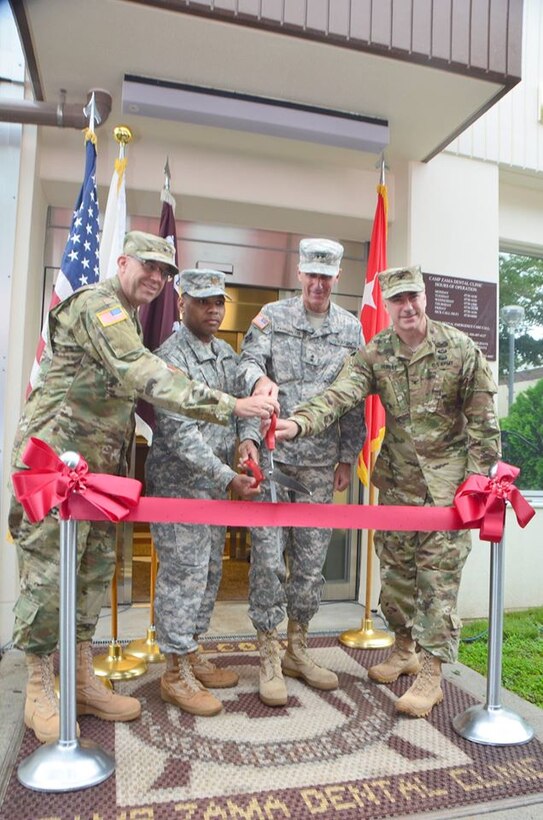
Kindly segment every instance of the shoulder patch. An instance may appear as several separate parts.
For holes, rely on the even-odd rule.
[[[110,308],[99,312],[96,315],[102,326],[107,327],[125,320],[129,317],[124,309],[119,303]]]
[[[264,330],[270,323],[270,318],[261,312],[252,319],[252,324],[256,325],[260,330]]]

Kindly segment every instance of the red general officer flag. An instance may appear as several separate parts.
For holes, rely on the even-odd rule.
[[[377,187],[378,197],[371,237],[368,262],[360,318],[364,340],[366,345],[373,336],[389,324],[389,319],[383,303],[378,274],[387,268],[387,221],[388,205],[387,190],[384,180],[384,168],[383,166],[381,180]],[[363,449],[358,457],[357,472],[359,480],[368,487],[371,476],[371,454],[379,451],[385,430],[385,411],[378,396],[369,396],[365,401],[366,439]]]

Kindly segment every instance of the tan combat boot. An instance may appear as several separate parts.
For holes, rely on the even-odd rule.
[[[394,646],[390,654],[383,662],[368,669],[368,675],[370,679],[378,683],[390,683],[395,681],[402,675],[415,675],[419,673],[421,667],[418,655],[415,650],[417,645],[407,636],[397,634]]]
[[[167,654],[166,659],[167,664],[165,673],[161,676],[161,696],[163,701],[174,705],[186,712],[194,715],[207,717],[215,715],[222,711],[223,704],[195,678],[188,655]]]
[[[236,686],[239,681],[239,675],[232,670],[216,666],[212,661],[205,656],[201,649],[187,655],[195,678],[207,688],[228,688]]]
[[[59,702],[54,689],[53,655],[46,655],[25,654],[28,671],[28,678],[24,716],[25,725],[33,730],[38,740],[45,743],[55,742],[59,739],[60,727]]]
[[[104,720],[124,722],[132,720],[140,716],[141,710],[140,702],[135,698],[117,694],[111,689],[106,687],[102,681],[94,673],[92,652],[90,642],[82,642],[77,644],[76,651],[76,691],[77,715],[92,715]]]
[[[280,649],[278,640],[277,631],[274,629],[268,632],[258,631],[257,636],[259,645],[260,659],[259,696],[263,703],[269,706],[282,706],[287,704],[288,695],[281,668]]]
[[[432,708],[443,700],[443,693],[441,687],[441,659],[423,650],[421,651],[422,661],[421,670],[412,686],[407,691],[396,703],[395,707],[398,712],[415,717],[423,717],[429,714]]]
[[[338,688],[338,679],[335,673],[318,665],[311,657],[307,649],[307,626],[294,621],[289,620],[287,630],[288,646],[282,661],[282,669],[284,674],[291,677],[301,678],[309,685],[320,690],[333,690]]]

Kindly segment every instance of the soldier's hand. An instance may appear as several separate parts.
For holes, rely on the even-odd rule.
[[[252,396],[237,399],[234,410],[234,415],[243,418],[257,417],[269,420],[274,412],[279,414],[279,405],[277,401],[269,396],[252,394]]]
[[[351,479],[351,465],[344,462],[339,462],[335,468],[334,477],[334,491],[341,492],[349,486]]]
[[[282,441],[291,440],[297,437],[300,433],[300,429],[296,422],[286,419],[282,419],[278,418],[275,433],[276,441]],[[261,425],[264,426],[265,422]]]
[[[238,474],[233,478],[228,487],[228,489],[234,492],[242,500],[250,500],[260,493],[260,486],[254,486],[255,482],[253,477],[245,474]]]
[[[256,381],[253,391],[253,395],[264,395],[276,400],[278,399],[279,388],[277,384],[267,376],[262,376]]]
[[[257,465],[259,462],[259,450],[255,442],[251,439],[246,439],[241,441],[238,448],[239,462],[238,466],[243,469],[244,462],[251,458]]]

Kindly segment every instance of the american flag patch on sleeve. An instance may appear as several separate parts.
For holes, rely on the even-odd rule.
[[[96,315],[102,326],[106,327],[117,323],[126,320],[128,317],[123,307],[119,304],[112,307],[106,310],[98,312]]]
[[[270,319],[264,314],[261,312],[252,319],[252,323],[260,329],[263,330],[270,324]]]

